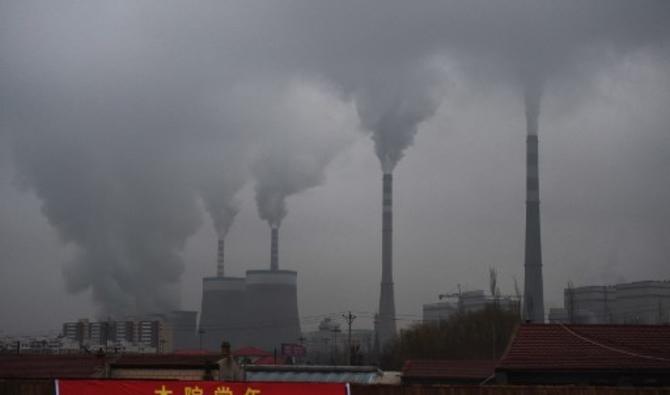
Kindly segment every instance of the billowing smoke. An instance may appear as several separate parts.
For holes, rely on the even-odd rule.
[[[2,134],[9,134],[18,182],[41,200],[43,213],[64,242],[75,247],[75,257],[63,267],[66,289],[72,293],[90,292],[103,318],[165,311],[179,307],[179,281],[184,270],[181,254],[185,244],[202,223],[198,200],[202,195],[220,233],[225,232],[232,218],[232,197],[241,184],[239,169],[246,167],[234,155],[240,142],[235,125],[220,118],[225,101],[220,94],[222,88],[211,86],[208,64],[190,65],[189,42],[179,44],[185,52],[173,53],[175,40],[163,41],[164,35],[154,36],[151,31],[169,31],[159,24],[171,25],[173,20],[157,13],[146,14],[148,5],[133,7],[128,3],[103,4],[64,2],[54,14],[44,2],[5,2],[2,9],[14,17],[2,22],[15,38],[10,41],[3,40],[3,53],[10,53],[0,75]],[[27,18],[41,29],[16,22]]]
[[[256,200],[259,216],[272,227],[279,227],[287,214],[286,199],[293,195],[321,184],[324,180],[326,167],[342,149],[350,143],[354,126],[351,117],[351,109],[332,95],[330,87],[322,84],[295,81],[288,84],[287,88],[279,97],[269,98],[263,104],[267,112],[264,122],[256,127],[268,129],[266,140],[259,145],[257,156],[251,168],[256,180]]]
[[[92,132],[84,135],[70,132],[74,127],[81,127],[82,123],[94,130],[105,129],[105,125],[89,120],[71,121],[80,117],[73,116],[65,123],[52,118],[40,119],[38,124],[47,122],[51,135],[25,134],[17,138],[15,152],[18,162],[19,180],[43,201],[42,211],[66,243],[73,243],[77,248],[76,258],[64,268],[67,289],[73,293],[90,290],[102,316],[119,316],[130,314],[165,311],[179,306],[177,288],[184,267],[179,254],[187,239],[198,227],[200,220],[193,193],[186,182],[178,176],[181,165],[173,162],[174,156],[154,149],[150,142],[131,139],[126,141],[110,140],[105,133]],[[102,145],[106,147],[104,152],[94,148]]]
[[[412,145],[420,123],[433,115],[439,104],[439,82],[436,71],[426,67],[414,67],[381,76],[371,76],[370,81],[361,89],[355,93],[355,100],[358,114],[364,129],[372,132],[372,138],[375,144],[375,152],[379,159],[384,173],[391,173],[403,156],[405,149]]]
[[[205,149],[211,156],[204,165],[199,176],[202,180],[200,191],[205,207],[212,221],[215,230],[219,239],[225,239],[236,216],[239,211],[240,203],[235,196],[246,180],[245,159],[237,152],[232,152],[225,146],[215,144],[213,148]]]

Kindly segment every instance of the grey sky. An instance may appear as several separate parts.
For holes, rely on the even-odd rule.
[[[130,313],[177,307],[199,309],[202,276],[215,274],[216,234],[210,213],[239,209],[226,238],[226,271],[231,275],[269,266],[269,233],[256,205],[257,191],[280,191],[288,212],[282,222],[280,267],[298,271],[301,316],[350,310],[373,314],[378,299],[380,260],[380,140],[398,161],[395,173],[395,277],[397,312],[409,320],[419,318],[421,305],[461,284],[467,289],[486,288],[488,267],[497,267],[503,292],[512,293],[514,276],[522,284],[525,114],[522,91],[539,83],[542,91],[539,127],[545,290],[549,307],[561,303],[561,289],[570,280],[577,284],[670,277],[670,185],[665,181],[670,163],[670,67],[670,3],[663,1],[503,1],[233,2],[101,2],[0,1],[0,222],[0,331],[13,332],[57,327],[63,321],[85,316]]]

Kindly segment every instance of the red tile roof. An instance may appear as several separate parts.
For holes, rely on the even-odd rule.
[[[0,378],[86,378],[97,377],[104,373],[104,358],[98,357],[94,355],[51,355],[24,354],[20,355],[0,355]]]
[[[276,361],[275,360],[274,356],[270,355],[268,356],[262,357],[255,361],[253,365],[281,365],[286,364],[286,358],[282,356],[277,356]]]
[[[573,325],[551,324],[522,324],[518,328],[496,371],[569,371],[592,370],[620,370],[637,369],[670,370],[670,326],[666,325]]]
[[[407,360],[402,368],[403,378],[414,379],[463,379],[484,380],[493,374],[498,361],[496,360]]]
[[[233,351],[233,356],[238,357],[261,357],[272,356],[272,353],[253,347],[246,347]]]
[[[206,363],[211,364],[216,362],[221,359],[221,355],[217,353],[212,353],[208,354],[125,354],[115,357],[110,355],[110,364],[113,366],[136,367],[172,367],[195,368],[202,368]]]

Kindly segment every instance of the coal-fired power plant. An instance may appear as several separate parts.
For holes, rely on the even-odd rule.
[[[378,343],[381,347],[394,337],[396,333],[394,288],[392,264],[393,242],[393,215],[392,208],[393,178],[392,173],[383,173],[382,198],[382,272],[379,305],[378,315],[375,329]]]
[[[199,332],[201,347],[208,350],[219,350],[221,343],[228,340],[234,348],[246,346],[254,346],[268,351],[279,350],[283,343],[297,343],[301,336],[297,297],[297,271],[279,270],[278,243],[278,226],[271,227],[270,270],[248,270],[245,278],[225,277],[223,266],[223,242],[219,242],[216,277],[207,277],[203,279],[202,309]]]
[[[527,138],[527,150],[526,154],[527,162],[526,195],[525,251],[524,258],[524,303],[523,312],[524,320],[531,322],[544,323],[543,283],[540,220],[539,180],[538,155],[538,108],[532,104],[537,104],[538,100],[530,100],[526,98]]]
[[[220,350],[221,341],[225,340],[235,344],[245,344],[245,327],[246,323],[244,307],[246,286],[244,278],[224,277],[224,245],[223,240],[219,240],[217,254],[217,277],[203,277],[203,289],[199,330],[199,346],[204,349],[211,350]]]

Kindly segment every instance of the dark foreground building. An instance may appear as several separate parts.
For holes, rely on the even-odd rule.
[[[498,361],[496,360],[407,360],[403,366],[402,371],[402,383],[411,385],[420,384],[430,385],[439,384],[469,384],[478,385],[494,377],[494,371]]]
[[[496,369],[496,380],[499,384],[586,385],[631,386],[670,386],[670,325],[596,325],[524,324],[519,326],[507,350]]]

